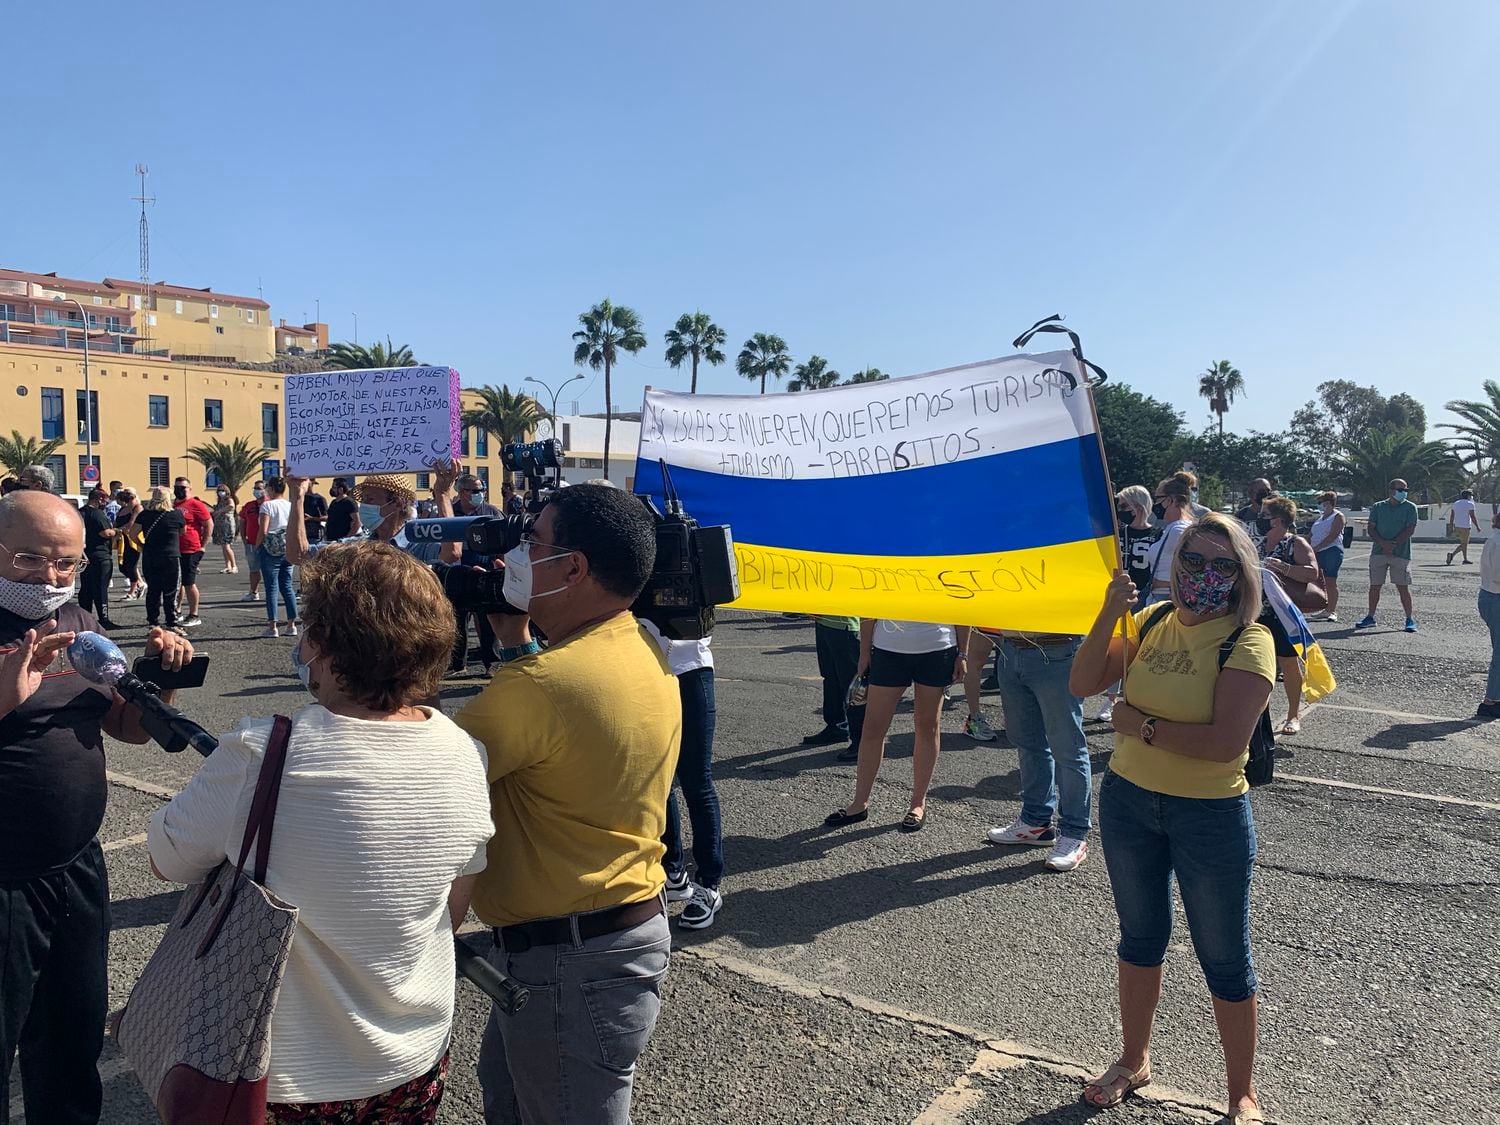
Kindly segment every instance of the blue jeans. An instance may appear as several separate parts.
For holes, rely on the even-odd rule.
[[[696,865],[695,882],[712,889],[718,888],[723,876],[722,827],[719,801],[712,777],[712,745],[716,722],[716,711],[713,668],[701,668],[679,674],[678,679],[682,710],[682,739],[676,778],[686,802],[693,835],[693,855]],[[662,864],[670,877],[685,870],[681,833],[681,819],[674,791],[668,791],[666,830],[662,839],[666,849]]]
[[[1007,734],[1018,749],[1022,788],[1021,821],[1036,827],[1049,826],[1056,811],[1060,835],[1085,840],[1091,827],[1091,765],[1082,723],[1082,702],[1068,690],[1068,680],[1078,643],[1039,648],[1003,639],[997,647],[996,666]]]
[[[293,567],[285,555],[277,556],[261,550],[260,568],[263,581],[266,609],[268,621],[273,624],[277,621],[277,601],[278,587],[286,609],[286,621],[296,623],[298,611],[292,580]]]
[[[1492,653],[1488,671],[1486,694],[1485,698],[1492,701],[1500,700],[1500,594],[1480,590],[1478,596],[1478,609],[1488,628],[1492,649]]]
[[[1181,798],[1146,790],[1110,771],[1101,783],[1100,834],[1121,931],[1118,954],[1122,962],[1146,968],[1163,964],[1172,928],[1172,877],[1176,875],[1194,947],[1211,994],[1227,1002],[1243,1001],[1256,993],[1257,982],[1250,945],[1249,891],[1257,840],[1248,795],[1220,799]]]

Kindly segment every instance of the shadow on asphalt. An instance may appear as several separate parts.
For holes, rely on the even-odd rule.
[[[1440,722],[1395,724],[1373,735],[1362,744],[1367,747],[1385,749],[1404,749],[1418,743],[1441,742],[1451,735],[1469,729],[1483,721],[1472,718]]]
[[[170,920],[183,893],[179,886],[150,895],[111,902],[111,929],[115,931],[166,924]]]

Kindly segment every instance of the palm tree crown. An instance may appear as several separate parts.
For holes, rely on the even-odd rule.
[[[1451,449],[1441,442],[1427,441],[1421,430],[1372,430],[1345,444],[1333,465],[1356,499],[1374,500],[1384,497],[1390,479],[1404,478],[1413,488],[1425,487],[1441,494],[1456,486],[1463,478],[1462,464]]]
[[[326,367],[333,369],[357,370],[412,366],[420,366],[408,345],[395,346],[388,336],[384,345],[378,342],[369,348],[347,342],[335,343],[330,346]]]
[[[522,393],[512,392],[507,385],[496,386],[486,385],[473,389],[480,399],[480,405],[462,411],[461,422],[464,427],[473,427],[493,435],[501,445],[526,439],[527,435],[534,431],[540,422],[550,417],[535,399]]]
[[[716,366],[724,363],[726,358],[722,348],[727,338],[723,329],[716,325],[708,315],[700,310],[692,314],[683,314],[672,328],[665,333],[666,350],[665,357],[670,366],[676,370],[685,360],[691,360],[691,376],[690,393],[696,394],[699,362],[705,361]]]
[[[792,364],[792,358],[783,339],[773,334],[758,332],[746,341],[737,358],[736,367],[739,374],[753,381],[759,380],[761,395],[765,393],[767,376],[773,376],[778,379],[785,376]]]
[[[1500,385],[1494,380],[1485,380],[1483,384],[1485,400],[1457,400],[1446,403],[1446,409],[1464,420],[1459,424],[1441,423],[1440,427],[1454,431],[1453,449],[1465,462],[1473,465],[1475,474],[1482,482],[1486,475],[1486,461],[1491,475],[1500,463]]]
[[[27,466],[43,464],[65,443],[65,439],[57,438],[42,442],[30,437],[23,437],[19,431],[12,430],[10,438],[0,437],[0,463],[11,472],[18,472]]]
[[[187,449],[188,456],[200,463],[208,471],[216,475],[219,483],[226,487],[237,502],[239,490],[247,480],[259,475],[263,460],[270,454],[270,450],[242,436],[227,444],[217,439],[210,439],[206,443]]]
[[[788,392],[823,389],[837,385],[841,377],[839,372],[830,368],[826,359],[817,355],[812,355],[805,362],[797,365],[793,371],[793,378],[787,385]]]
[[[1227,360],[1219,360],[1199,376],[1199,395],[1208,400],[1210,411],[1217,416],[1220,438],[1223,434],[1223,417],[1237,397],[1246,394],[1242,373]]]
[[[605,376],[605,429],[603,463],[604,479],[609,480],[612,421],[612,390],[611,373],[620,350],[634,354],[648,346],[641,319],[634,309],[624,306],[616,306],[606,298],[579,316],[581,328],[571,335],[575,343],[574,362],[580,366],[587,365],[597,370],[602,368]]]
[[[847,385],[887,380],[891,377],[874,366],[854,373],[847,381]]]

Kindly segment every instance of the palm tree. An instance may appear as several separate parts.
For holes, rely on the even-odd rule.
[[[620,350],[634,354],[645,348],[648,342],[638,312],[626,306],[615,306],[606,298],[579,316],[581,329],[571,335],[575,342],[574,363],[580,366],[587,365],[597,370],[603,367],[605,382],[605,429],[603,459],[604,479],[609,479],[612,420],[612,391],[611,372]]]
[[[41,442],[29,437],[23,437],[19,431],[12,430],[10,438],[0,437],[0,464],[13,473],[31,465],[42,465],[65,443],[65,439],[59,438]]]
[[[845,385],[847,385],[887,380],[891,377],[874,366],[854,373],[847,381]]]
[[[723,329],[713,323],[709,315],[700,310],[692,314],[683,314],[672,328],[665,333],[666,350],[665,357],[670,367],[677,369],[687,359],[691,359],[691,374],[690,393],[695,394],[700,360],[716,365],[724,364],[726,357],[722,350],[727,338]]]
[[[412,366],[419,366],[409,345],[394,346],[389,336],[384,344],[377,342],[370,348],[346,342],[336,343],[330,346],[326,366],[331,369],[357,370]]]
[[[522,393],[512,392],[507,385],[495,386],[486,385],[474,389],[481,401],[481,405],[462,411],[461,424],[465,427],[474,427],[493,435],[501,445],[525,440],[527,435],[535,430],[538,424],[551,416],[534,399]]]
[[[1223,417],[1237,397],[1246,394],[1243,376],[1228,360],[1219,360],[1199,376],[1199,395],[1209,401],[1209,409],[1218,419],[1219,437],[1223,438]]]
[[[1476,477],[1482,482],[1486,475],[1485,465],[1488,461],[1490,475],[1500,463],[1500,385],[1494,380],[1485,380],[1483,386],[1485,400],[1457,400],[1446,403],[1446,409],[1463,419],[1463,424],[1441,423],[1440,427],[1454,431],[1453,449],[1465,462],[1473,465]]]
[[[1334,468],[1357,500],[1371,500],[1385,496],[1389,480],[1401,478],[1414,487],[1421,486],[1440,494],[1448,492],[1462,482],[1464,475],[1462,463],[1450,448],[1441,442],[1425,440],[1424,433],[1414,429],[1392,431],[1372,430],[1345,444],[1340,455],[1334,459]]]
[[[779,379],[785,376],[791,366],[792,360],[784,340],[774,334],[755,333],[744,345],[738,356],[736,365],[738,373],[750,380],[760,380],[760,395],[765,393],[767,376],[774,376]]]
[[[813,355],[805,362],[797,365],[792,372],[794,377],[787,386],[788,392],[823,389],[837,385],[841,377],[839,372],[828,367],[828,361],[821,356]]]
[[[270,454],[270,450],[242,436],[228,444],[213,438],[204,444],[188,448],[187,455],[217,476],[219,483],[226,487],[237,502],[239,490],[247,480],[260,473],[263,460]]]

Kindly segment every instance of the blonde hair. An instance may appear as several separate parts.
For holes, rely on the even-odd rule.
[[[1142,485],[1133,485],[1120,490],[1117,495],[1117,499],[1137,508],[1142,512],[1149,513],[1153,505],[1151,493]]]
[[[162,508],[166,506],[168,502],[168,495],[167,490],[159,486],[151,488],[148,499],[145,503],[146,508],[154,510]]]
[[[1171,578],[1174,601],[1182,568],[1181,557],[1198,535],[1212,535],[1226,542],[1239,563],[1239,570],[1231,595],[1230,603],[1240,626],[1249,626],[1260,617],[1262,610],[1262,589],[1261,562],[1257,550],[1239,521],[1210,511],[1184,530],[1172,563]]]

